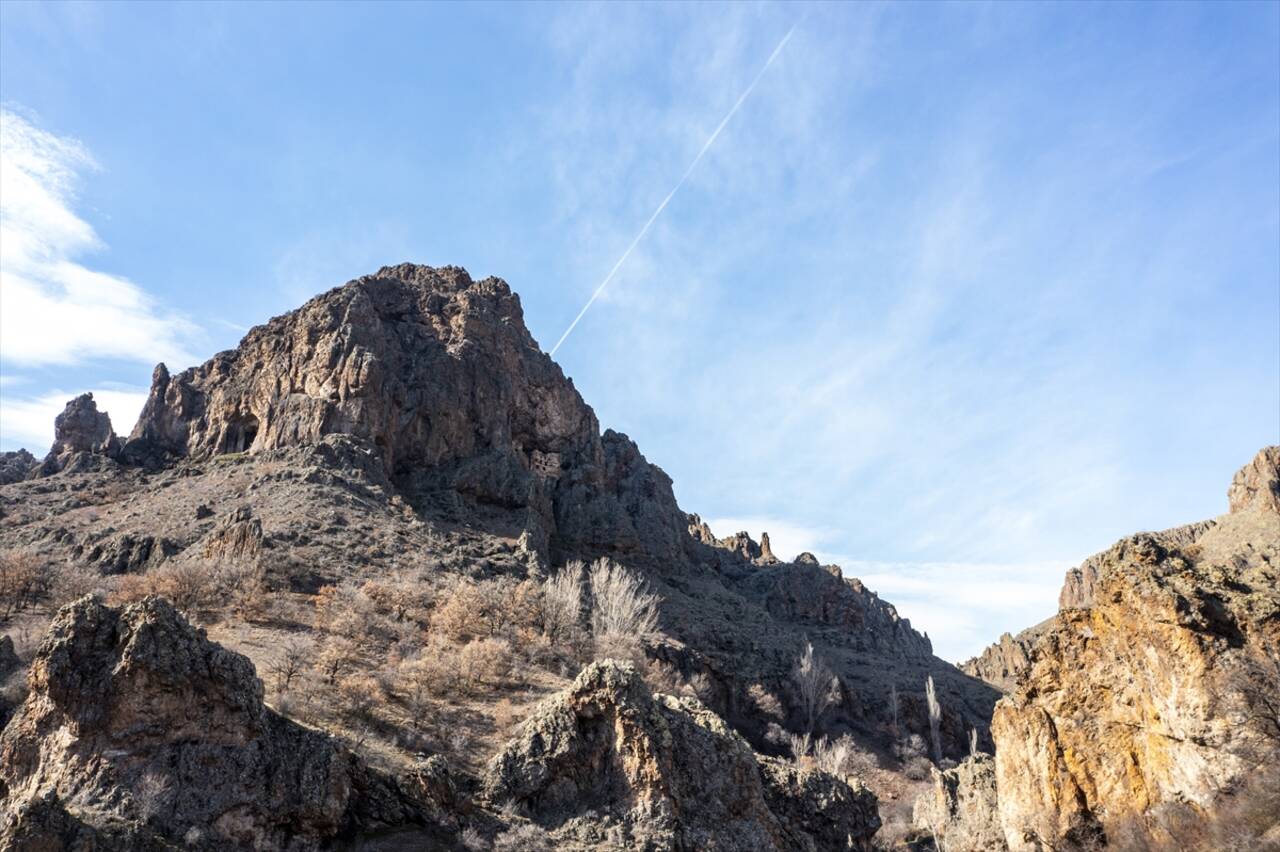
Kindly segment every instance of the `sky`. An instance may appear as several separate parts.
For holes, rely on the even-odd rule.
[[[235,345],[246,330],[324,290],[393,262],[452,264],[507,280],[521,296],[530,331],[548,352],[582,313],[555,355],[605,425],[627,433],[673,478],[680,505],[707,518],[718,535],[767,531],[782,557],[807,549],[857,575],[932,637],[938,655],[956,661],[1053,613],[1063,571],[1123,536],[1222,514],[1230,476],[1264,445],[1280,442],[1280,3],[1007,4],[163,4],[0,3],[0,448],[47,452],[54,416],[74,393],[91,390],[121,434],[130,431],[157,361],[179,370]]]

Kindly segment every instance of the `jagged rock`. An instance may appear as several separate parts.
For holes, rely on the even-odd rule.
[[[1229,511],[1233,513],[1244,511],[1254,507],[1280,514],[1280,445],[1263,449],[1251,463],[1240,470],[1234,478],[1228,492]]]
[[[995,763],[990,755],[978,754],[947,770],[932,769],[932,787],[914,802],[912,814],[914,824],[940,841],[937,847],[952,852],[1004,852],[1007,848],[999,817]]]
[[[828,850],[864,848],[879,826],[875,797],[859,785],[852,785],[822,773],[801,771],[755,754],[721,719],[694,700],[651,694],[632,665],[608,661],[588,666],[567,691],[545,702],[522,726],[519,735],[489,762],[484,779],[484,794],[495,803],[516,806],[541,825],[556,830],[564,843],[585,842],[611,826],[628,839],[623,848],[687,850]]]
[[[1187,803],[1209,813],[1219,797],[1245,781],[1253,767],[1273,763],[1278,756],[1277,733],[1256,724],[1259,704],[1275,704],[1280,666],[1280,515],[1264,490],[1244,483],[1272,482],[1279,457],[1274,447],[1265,449],[1235,480],[1231,513],[1211,522],[1126,539],[1088,563],[1094,570],[1088,606],[1063,609],[1037,643],[1033,664],[1017,691],[997,704],[993,725],[1001,823],[1011,850],[1039,850],[1096,842],[1132,815],[1142,816],[1170,803]]]
[[[4,686],[7,680],[22,669],[22,663],[16,654],[11,636],[0,636],[0,687]],[[4,693],[0,692],[0,730],[5,725],[13,709]]]
[[[422,819],[412,801],[391,781],[375,773],[329,737],[282,718],[263,705],[262,687],[249,660],[206,640],[164,600],[152,597],[118,611],[87,597],[60,610],[30,667],[30,693],[0,736],[0,791],[4,791],[4,825],[42,825],[32,813],[56,816],[51,832],[61,836],[71,824],[77,836],[88,832],[99,850],[142,848],[142,841],[113,841],[123,834],[208,849],[302,850],[318,848],[333,838]]]
[[[108,575],[140,573],[157,566],[179,550],[169,539],[150,535],[119,533],[94,544],[83,555],[88,561],[94,563],[101,573]]]
[[[212,560],[251,562],[260,558],[263,547],[263,531],[261,521],[253,516],[252,509],[248,506],[241,506],[224,517],[205,539],[201,552],[204,558]]]
[[[0,682],[22,666],[21,661],[16,654],[12,638],[8,635],[0,636]]]
[[[1006,693],[1015,690],[1022,679],[1031,668],[1032,650],[1037,640],[1051,625],[1052,618],[1020,632],[1015,636],[1005,632],[998,641],[984,650],[980,655],[960,664],[959,668],[965,673],[991,684]]]
[[[120,452],[120,443],[113,430],[109,416],[104,412],[99,412],[91,393],[85,393],[69,401],[66,405],[64,411],[55,418],[55,440],[49,453],[40,466],[40,475],[48,475],[72,468],[78,471],[97,469],[99,462],[91,457],[115,458]]]
[[[14,451],[0,452],[0,486],[24,480],[30,475],[38,463],[35,457],[25,449]]]
[[[838,568],[833,571],[816,564],[795,563],[782,565],[749,579],[747,587],[754,591],[771,614],[782,619],[840,628],[843,634],[862,649],[909,657],[928,658],[933,653],[929,639],[913,630],[908,620],[900,617],[895,609],[855,578],[844,578]]]
[[[760,559],[765,562],[774,563],[779,561],[772,551],[768,532],[762,532],[760,544]]]

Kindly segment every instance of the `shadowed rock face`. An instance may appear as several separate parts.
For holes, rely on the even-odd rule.
[[[86,598],[61,610],[30,667],[30,694],[0,735],[0,790],[6,799],[0,823],[0,847],[44,838],[55,850],[77,838],[92,837],[98,849],[154,848],[177,841],[200,848],[313,849],[333,838],[422,819],[407,797],[328,737],[282,718],[263,705],[261,685],[249,660],[208,641],[163,599],[151,598],[117,611]]]
[[[997,705],[993,724],[1001,822],[1009,846],[1015,850],[1059,848],[1096,839],[1132,815],[1142,815],[1170,802],[1191,802],[1209,812],[1219,794],[1232,791],[1256,765],[1275,760],[1279,733],[1257,724],[1259,704],[1275,700],[1280,661],[1280,517],[1273,496],[1280,453],[1268,447],[1234,479],[1230,513],[1210,522],[1129,538],[1090,561],[1091,591],[1060,612],[1034,646],[1031,667],[1014,693]]]
[[[522,727],[519,736],[490,762],[484,781],[486,795],[497,804],[512,803],[543,825],[559,831],[560,848],[656,848],[678,850],[831,850],[864,848],[879,825],[875,797],[867,790],[819,772],[805,772],[770,758],[760,757],[718,717],[693,700],[651,694],[632,665],[606,661],[585,668],[569,690],[545,702]]]

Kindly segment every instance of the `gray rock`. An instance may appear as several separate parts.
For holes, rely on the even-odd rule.
[[[392,781],[374,772],[329,737],[282,718],[263,705],[262,687],[249,660],[208,641],[164,600],[152,597],[118,611],[88,597],[61,609],[31,666],[29,696],[0,735],[0,790],[9,790],[0,825],[39,827],[52,821],[55,835],[73,831],[95,836],[98,850],[145,848],[143,841],[112,842],[121,833],[173,844],[198,836],[206,848],[315,849],[336,838],[424,819],[417,805]]]
[[[485,796],[496,805],[512,805],[546,828],[557,830],[565,842],[584,841],[584,823],[597,833],[613,827],[631,837],[627,848],[658,848],[678,850],[831,850],[864,848],[880,825],[874,796],[855,781],[851,784],[820,772],[806,772],[757,754],[717,716],[695,700],[652,694],[632,665],[607,661],[588,666],[569,689],[542,704],[520,729],[520,733],[489,763],[483,780]]]

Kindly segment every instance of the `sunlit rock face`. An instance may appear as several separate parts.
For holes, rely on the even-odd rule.
[[[1075,593],[1033,648],[1031,667],[1014,693],[997,704],[993,725],[1001,826],[1012,850],[1054,849],[1092,841],[1125,822],[1150,814],[1166,803],[1187,802],[1209,811],[1220,793],[1231,791],[1260,760],[1273,759],[1277,744],[1255,720],[1258,703],[1276,700],[1280,653],[1280,519],[1275,497],[1280,475],[1280,448],[1268,447],[1237,475],[1231,489],[1230,513],[1210,522],[1127,539],[1089,561],[1089,593]]]

